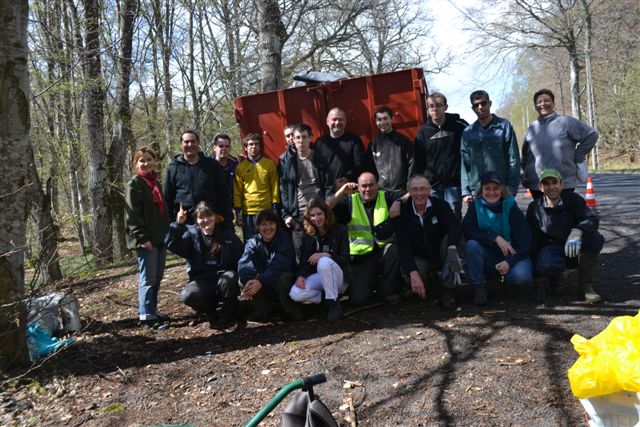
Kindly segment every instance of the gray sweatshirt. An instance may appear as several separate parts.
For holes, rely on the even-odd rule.
[[[577,183],[577,164],[583,162],[596,143],[598,135],[594,129],[571,116],[559,115],[555,112],[546,117],[540,117],[530,125],[526,132],[522,149],[521,163],[522,173],[522,183],[524,187],[538,190],[538,176],[543,169],[553,168],[558,170],[562,176],[565,188],[574,188]]]

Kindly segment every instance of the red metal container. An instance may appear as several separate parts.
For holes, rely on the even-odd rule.
[[[314,140],[322,134],[327,133],[326,118],[328,111],[335,107],[341,107],[347,114],[347,131],[358,134],[366,146],[379,132],[375,124],[374,113],[377,108],[387,106],[394,112],[393,127],[413,141],[418,130],[427,117],[426,102],[428,92],[422,68],[405,70],[337,81],[323,84],[311,85],[240,97],[235,100],[235,114],[242,138],[249,133],[259,133],[263,136],[266,155],[275,160],[285,149],[283,130],[286,125],[303,122],[311,126]]]

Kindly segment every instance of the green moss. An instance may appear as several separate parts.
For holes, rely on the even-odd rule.
[[[106,414],[111,414],[124,412],[126,410],[126,406],[124,404],[120,403],[112,403],[100,409],[100,412]]]

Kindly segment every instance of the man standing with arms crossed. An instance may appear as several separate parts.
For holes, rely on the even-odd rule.
[[[473,195],[480,186],[480,180],[483,175],[491,171],[496,172],[511,194],[516,195],[520,181],[520,160],[516,134],[510,122],[491,113],[490,109],[492,104],[487,92],[483,90],[476,90],[470,94],[471,106],[478,119],[464,130],[461,142],[461,182],[463,201],[468,204],[473,200]]]
[[[329,134],[322,135],[316,142],[314,146],[316,153],[324,157],[329,165],[335,180],[335,188],[339,188],[347,182],[356,182],[358,177],[366,168],[366,158],[363,144],[359,137],[352,133],[346,132],[347,117],[345,112],[341,109],[336,107],[329,111],[326,122],[329,129]]]
[[[446,201],[450,206],[457,218],[461,220],[462,197],[460,184],[461,158],[460,150],[462,134],[468,123],[457,114],[451,114],[446,112],[448,108],[446,96],[438,92],[434,92],[427,98],[428,116],[427,120],[418,132],[415,143],[416,163],[416,172],[424,175],[429,181],[431,185],[431,196]]]

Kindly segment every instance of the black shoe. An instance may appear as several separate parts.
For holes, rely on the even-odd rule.
[[[268,317],[269,317],[268,313],[265,311],[255,311],[248,316],[247,317],[247,321],[261,323],[265,323],[269,321]]]
[[[224,330],[228,329],[235,325],[236,323],[235,319],[225,316],[221,316],[214,319],[215,320],[209,322],[210,329]]]
[[[340,319],[343,315],[343,313],[340,302],[337,300],[327,300],[328,309],[327,322],[333,323]]]
[[[165,321],[162,321],[156,318],[156,319],[139,320],[139,325],[142,326],[146,327],[153,330],[160,331],[165,330],[169,328],[169,323]]]
[[[473,303],[474,305],[483,306],[487,305],[488,300],[487,299],[487,290],[485,286],[481,286],[477,286],[475,287],[475,291]]]
[[[457,306],[454,292],[452,289],[444,288],[443,291],[440,301],[441,308],[446,309],[455,309]]]

